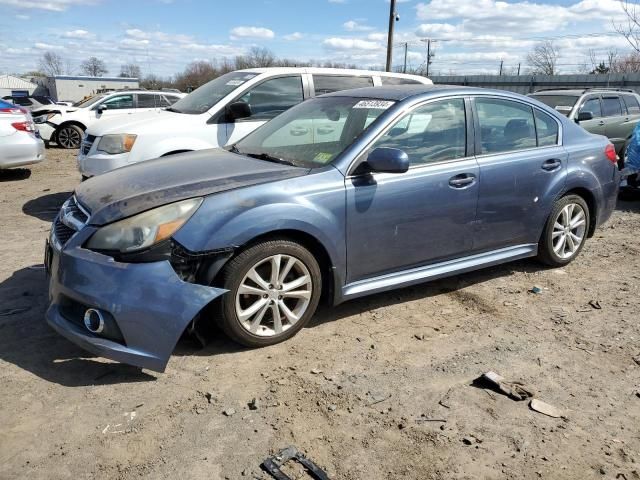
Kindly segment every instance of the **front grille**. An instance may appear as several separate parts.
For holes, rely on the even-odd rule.
[[[89,219],[89,212],[79,204],[73,195],[63,205],[53,224],[52,231],[52,239],[62,247],[70,240],[73,235],[79,231],[85,226]]]
[[[81,149],[81,153],[86,156],[89,152],[96,138],[96,136],[90,135],[86,135],[82,142]]]

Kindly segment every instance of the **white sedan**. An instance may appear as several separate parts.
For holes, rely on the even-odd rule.
[[[38,163],[44,160],[45,156],[45,150],[44,143],[38,135],[30,113],[24,109],[0,100],[0,169],[13,168]]]

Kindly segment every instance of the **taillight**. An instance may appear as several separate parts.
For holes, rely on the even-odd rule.
[[[34,123],[29,121],[24,121],[26,122],[16,122],[11,124],[16,130],[21,131],[29,132],[33,132],[35,131],[35,127]]]
[[[27,111],[19,107],[9,107],[7,108],[0,108],[0,113],[20,114],[25,114],[26,112]]]
[[[615,164],[617,164],[617,156],[614,145],[610,143],[605,148],[605,155],[609,161],[610,161]]]

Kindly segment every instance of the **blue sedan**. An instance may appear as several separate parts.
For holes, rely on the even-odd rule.
[[[67,338],[98,355],[162,372],[182,332],[213,321],[237,343],[254,347],[275,344],[293,336],[309,322],[321,300],[336,304],[350,299],[532,256],[551,266],[563,266],[575,259],[593,232],[609,218],[615,206],[619,180],[615,150],[605,137],[593,135],[534,99],[506,92],[461,87],[420,85],[343,91],[315,98],[293,107],[227,149],[180,154],[123,168],[82,183],[63,206],[52,227],[45,259],[50,277],[50,304],[46,314],[49,325]],[[251,114],[248,104],[231,104],[228,114],[236,123]]]

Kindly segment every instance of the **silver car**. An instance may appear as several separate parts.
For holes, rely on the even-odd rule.
[[[39,137],[30,113],[24,109],[9,103],[0,100],[0,169],[13,168],[41,162],[45,157],[44,153],[45,151],[44,142]]]

